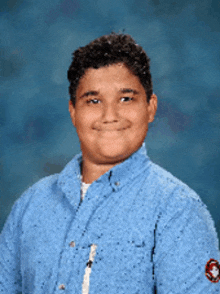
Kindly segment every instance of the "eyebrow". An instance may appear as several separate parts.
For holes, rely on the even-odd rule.
[[[120,92],[124,94],[129,93],[134,93],[132,94],[136,95],[140,93],[136,90],[129,88],[123,88],[119,90],[121,91]]]
[[[99,92],[97,91],[89,91],[85,92],[82,96],[78,97],[81,99],[89,96],[95,96],[99,95]]]

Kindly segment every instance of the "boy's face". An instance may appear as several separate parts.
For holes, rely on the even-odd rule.
[[[147,104],[146,94],[144,89],[137,76],[133,75],[124,64],[119,63],[97,69],[89,68],[81,79],[76,92],[76,102],[74,107],[70,101],[69,105],[69,109],[72,121],[76,129],[81,144],[81,148],[84,160],[88,160],[95,164],[116,164],[124,160],[137,150],[142,144],[145,138],[148,128],[148,123],[153,121],[157,106],[157,99],[155,95],[152,95],[150,102]]]

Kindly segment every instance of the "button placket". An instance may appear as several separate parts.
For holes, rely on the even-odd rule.
[[[59,279],[63,284],[65,288],[65,282],[69,279],[68,275],[64,274],[67,268],[71,273],[71,283],[75,283],[80,277],[81,279],[81,274],[84,274],[85,268],[88,261],[88,256],[92,240],[87,240],[87,236],[86,232],[84,237],[82,232],[85,232],[89,220],[92,219],[93,213],[100,200],[101,200],[104,189],[103,190],[104,185],[98,185],[98,190],[96,186],[91,188],[79,207],[73,220],[68,231],[66,238],[66,243],[65,248],[62,254],[59,273]],[[112,188],[111,189],[110,185],[108,190],[106,186],[105,192],[108,194]],[[82,267],[78,267],[79,262],[82,263]],[[63,288],[59,290],[64,290]]]

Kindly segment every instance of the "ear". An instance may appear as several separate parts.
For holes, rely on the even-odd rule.
[[[75,107],[73,105],[71,100],[69,100],[69,111],[73,125],[75,126]]]
[[[152,94],[151,98],[148,105],[148,121],[149,123],[153,122],[157,109],[157,96],[154,94]]]

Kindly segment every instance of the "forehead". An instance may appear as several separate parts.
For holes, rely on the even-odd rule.
[[[131,87],[138,88],[139,92],[140,90],[145,91],[138,77],[132,73],[132,72],[127,66],[122,63],[118,63],[96,69],[94,68],[90,68],[85,71],[85,73],[80,80],[77,89],[76,95],[86,90],[112,90],[123,87],[123,88],[127,87],[127,88]]]

